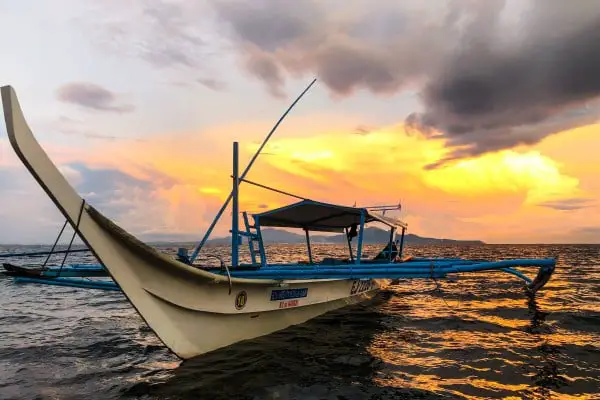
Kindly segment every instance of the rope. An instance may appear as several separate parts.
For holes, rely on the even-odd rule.
[[[68,221],[69,220],[65,220],[65,222],[53,245],[52,248],[48,254],[47,258],[46,259],[43,264],[42,268],[45,268],[50,258],[53,253],[56,246],[63,232],[67,225]]]
[[[231,276],[229,270],[229,269],[226,264],[223,264],[223,265],[225,268],[227,273],[229,286],[229,293],[227,294],[231,295],[232,289],[232,285]]]
[[[82,201],[77,220],[76,224],[74,227],[74,231],[64,257],[61,263],[59,271],[57,275],[57,277],[59,277],[61,273],[67,258],[75,237],[79,230],[79,226],[84,208],[85,204],[85,200],[83,198]]]

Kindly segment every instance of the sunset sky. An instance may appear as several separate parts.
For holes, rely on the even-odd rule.
[[[239,140],[243,167],[281,114],[314,77],[318,81],[280,127],[247,178],[320,201],[364,205],[403,203],[401,216],[409,225],[409,233],[439,238],[478,239],[491,243],[600,243],[600,8],[596,1],[506,1],[328,0],[182,1],[88,0],[18,1],[0,0],[0,85],[13,85],[31,129],[50,156],[85,199],[142,240],[200,239],[231,188],[231,142]],[[52,243],[64,220],[16,157],[7,139],[3,119],[0,126],[0,243]],[[296,200],[242,184],[240,209],[257,212]],[[231,217],[227,213],[214,236],[226,236]]]

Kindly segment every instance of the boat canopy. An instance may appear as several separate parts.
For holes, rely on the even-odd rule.
[[[255,219],[261,227],[273,227],[296,228],[312,231],[335,232],[343,232],[345,228],[361,224],[361,214],[364,215],[364,223],[375,222],[380,222],[394,229],[401,228],[406,228],[407,225],[401,221],[364,208],[350,207],[319,202],[311,200],[303,200],[298,202],[265,212],[253,215]]]

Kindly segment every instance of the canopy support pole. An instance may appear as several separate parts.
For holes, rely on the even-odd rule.
[[[347,227],[346,226],[345,231],[346,237],[348,245],[350,257],[350,261],[353,262],[354,262],[354,258],[352,249],[351,240],[349,236],[349,232]]]
[[[309,263],[312,264],[313,264],[312,252],[311,247],[309,231],[308,229],[305,229],[305,233],[306,237],[307,248],[309,259]]]
[[[391,228],[389,242],[389,261],[392,262],[392,256],[393,250],[392,252],[392,247],[394,243],[395,232],[395,228]]]
[[[400,243],[399,250],[399,255],[398,253],[399,258],[402,258],[405,235],[406,228],[402,226],[402,230]]]
[[[365,218],[365,214],[364,210],[361,210],[360,217],[360,232],[358,237],[357,252],[355,264],[360,264],[362,253],[363,240],[364,232]]]

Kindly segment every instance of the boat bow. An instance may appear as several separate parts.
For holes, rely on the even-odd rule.
[[[205,320],[200,324],[201,317],[195,318],[176,304],[194,299],[194,303],[203,302],[207,308],[236,310],[233,306],[235,294],[230,294],[229,285],[234,284],[237,289],[242,288],[251,295],[253,291],[264,291],[266,285],[274,286],[278,281],[266,279],[231,278],[199,269],[164,255],[128,233],[84,201],[52,162],[35,138],[26,121],[13,88],[9,86],[3,86],[1,93],[8,136],[12,147],[24,165],[76,231],[113,279],[136,310],[167,347],[184,359],[217,348],[262,332],[230,332],[226,338],[222,331],[217,332],[214,327],[204,328],[219,337],[199,342],[197,337],[199,329],[209,321],[214,325],[213,316],[204,316]],[[235,321],[222,323],[222,329],[234,330]],[[281,329],[275,322],[265,330]]]

